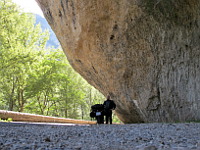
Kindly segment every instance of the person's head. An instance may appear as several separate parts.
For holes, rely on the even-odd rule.
[[[108,95],[107,98],[107,100],[110,100],[110,95]]]

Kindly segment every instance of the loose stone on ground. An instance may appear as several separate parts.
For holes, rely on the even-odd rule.
[[[164,124],[160,123],[142,124],[113,125],[72,125],[56,124],[58,125],[50,124],[43,124],[9,123],[0,123],[0,150],[27,150],[29,149],[33,150],[37,149],[44,150],[126,150],[161,150],[200,150],[200,123],[182,123],[172,124],[168,123]]]

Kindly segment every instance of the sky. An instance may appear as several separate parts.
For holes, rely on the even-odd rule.
[[[43,16],[43,14],[40,8],[35,0],[13,0],[13,2],[14,2],[20,6],[25,12],[29,12],[38,14],[42,16]]]

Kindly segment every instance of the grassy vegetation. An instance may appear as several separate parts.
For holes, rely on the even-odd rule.
[[[0,122],[12,122],[13,121],[12,118],[2,119],[0,117]]]

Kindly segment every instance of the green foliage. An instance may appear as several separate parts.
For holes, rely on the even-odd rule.
[[[29,72],[31,68],[30,66],[35,60],[35,55],[38,55],[38,50],[36,53],[36,49],[40,48],[40,49],[44,48],[47,38],[46,33],[42,33],[39,26],[34,27],[34,19],[32,15],[20,12],[17,6],[9,0],[2,0],[0,3],[0,62],[0,67],[1,71],[0,73],[1,77],[0,82],[0,92],[2,93],[2,97],[3,101],[6,101],[6,105],[8,106],[8,110],[23,111],[25,101],[24,96],[24,88],[25,88],[28,75],[27,73]]]
[[[32,113],[53,116],[90,120],[89,114],[91,105],[98,103],[102,103],[105,98],[103,95],[91,86],[78,74],[73,70],[61,49],[46,49],[45,46],[49,36],[47,32],[42,32],[40,26],[34,26],[35,19],[32,15],[21,12],[18,7],[9,0],[1,0],[0,3],[0,77],[0,109],[15,111]]]
[[[13,121],[12,118],[8,118],[7,120],[8,122],[12,122]]]
[[[121,124],[122,123],[119,119],[115,114],[114,112],[113,117],[113,122],[116,123]]]
[[[12,122],[13,121],[12,118],[2,119],[0,117],[0,122]]]

